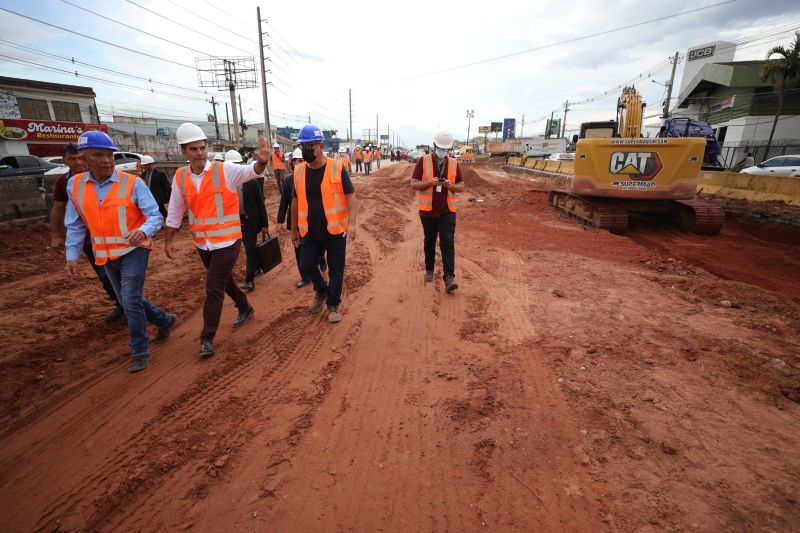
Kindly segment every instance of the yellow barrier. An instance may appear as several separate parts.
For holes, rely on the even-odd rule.
[[[783,177],[764,175],[755,175],[725,172],[701,172],[698,178],[697,188],[698,192],[722,197],[758,201],[780,200],[793,205],[800,205],[800,178]]]
[[[537,162],[537,160],[532,158],[528,158],[524,166],[527,168],[531,169],[535,169]]]
[[[514,166],[521,166],[521,158],[519,157],[510,157],[508,160],[508,164]]]
[[[561,162],[559,161],[546,161],[546,163],[544,167],[544,170],[550,172],[558,172],[559,167]]]
[[[562,161],[559,170],[560,173],[564,173],[571,174],[573,173],[574,163],[573,161]]]

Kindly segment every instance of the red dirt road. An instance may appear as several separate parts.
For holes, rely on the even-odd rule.
[[[456,239],[458,292],[446,296],[441,279],[423,284],[421,231],[407,182],[411,166],[401,162],[355,180],[359,199],[359,240],[348,252],[342,323],[332,326],[305,311],[311,289],[295,289],[296,267],[285,237],[283,265],[257,280],[254,320],[235,333],[229,325],[236,311],[227,301],[214,358],[197,361],[204,272],[184,231],[179,261],[169,263],[158,240],[148,273],[147,298],[180,315],[170,342],[154,348],[151,368],[137,375],[127,374],[127,329],[101,322],[109,308],[95,279],[70,280],[62,273],[63,257],[46,249],[45,227],[5,230],[0,237],[0,330],[5,346],[0,359],[0,517],[5,531],[380,531],[652,531],[673,530],[794,531],[800,523],[797,483],[800,463],[800,229],[742,218],[730,221],[719,237],[701,237],[651,225],[622,236],[588,231],[548,208],[542,184],[481,164],[466,171],[467,193],[461,198]],[[269,190],[270,217],[275,219],[274,190]]]

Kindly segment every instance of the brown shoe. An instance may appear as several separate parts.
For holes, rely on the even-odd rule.
[[[444,282],[445,280],[445,288],[447,293],[451,293],[457,289],[458,285],[456,281],[454,276],[446,276]]]
[[[315,292],[314,300],[312,302],[308,307],[309,313],[318,313],[322,308],[325,302],[326,298],[326,293],[321,293]]]
[[[430,270],[432,271],[426,271],[425,277],[425,281],[426,283],[433,282],[434,280],[434,271]]]
[[[328,314],[327,321],[330,323],[338,323],[342,318],[337,306],[328,306]]]

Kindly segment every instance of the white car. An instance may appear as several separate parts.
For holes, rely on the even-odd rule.
[[[141,159],[142,155],[140,154],[129,152],[114,152],[115,164],[115,168],[123,172],[135,173],[136,169],[136,165]],[[55,175],[57,176],[65,173],[69,171],[69,168],[65,165],[61,164],[61,165],[44,173],[45,176]]]
[[[554,161],[574,161],[574,153],[553,153],[546,159]]]
[[[742,173],[757,175],[769,175],[789,177],[800,177],[800,155],[787,155],[783,156],[774,157],[754,166],[746,168],[740,171]]]

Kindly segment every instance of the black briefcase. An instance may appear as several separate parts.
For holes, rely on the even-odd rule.
[[[277,235],[273,235],[261,240],[256,246],[256,249],[260,267],[264,273],[268,272],[282,262],[282,256],[279,241]]]

